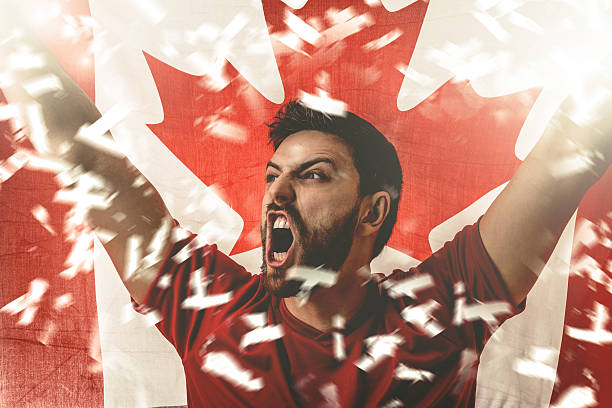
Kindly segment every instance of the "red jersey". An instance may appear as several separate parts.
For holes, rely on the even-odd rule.
[[[139,311],[156,311],[163,318],[156,326],[174,346],[181,357],[186,376],[188,404],[192,407],[465,407],[474,405],[477,360],[494,327],[523,310],[524,303],[513,307],[509,293],[484,247],[476,224],[465,228],[442,248],[416,267],[407,271],[395,270],[389,277],[377,276],[369,283],[367,300],[352,319],[332,332],[322,332],[298,320],[288,311],[283,300],[268,293],[260,275],[253,275],[212,246],[193,248],[193,237],[177,242],[170,252]]]

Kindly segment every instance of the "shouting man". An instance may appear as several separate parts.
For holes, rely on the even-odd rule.
[[[282,107],[270,125],[269,139],[275,150],[267,165],[261,219],[263,257],[261,274],[252,274],[194,234],[182,233],[155,190],[125,158],[98,148],[84,134],[82,125],[95,122],[100,116],[95,107],[28,30],[3,44],[0,59],[24,45],[45,55],[45,66],[11,72],[14,81],[2,90],[11,104],[39,104],[49,133],[31,139],[39,152],[67,163],[74,181],[85,175],[96,181],[91,188],[106,196],[109,205],[92,208],[88,215],[90,226],[98,231],[111,231],[113,238],[103,244],[141,312],[160,314],[159,329],[178,351],[186,371],[188,404],[195,407],[400,406],[474,406],[475,376],[465,374],[465,366],[476,360],[496,326],[524,308],[524,300],[584,193],[606,171],[612,159],[611,127],[605,117],[609,102],[585,122],[574,121],[575,99],[568,98],[537,145],[499,197],[476,224],[467,227],[431,257],[409,271],[394,270],[387,277],[371,275],[369,266],[388,240],[395,224],[402,185],[402,172],[395,149],[373,125],[351,113],[341,117],[326,115],[293,100]],[[65,92],[28,94],[22,85],[43,75],[54,75]],[[569,173],[554,172],[562,163],[580,163]],[[120,222],[117,213],[126,214]]]

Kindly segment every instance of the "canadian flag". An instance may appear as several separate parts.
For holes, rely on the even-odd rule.
[[[460,0],[365,0],[361,2],[299,0],[207,1],[185,0],[26,0],[21,7],[65,69],[95,101],[120,148],[161,193],[172,215],[184,226],[207,237],[250,271],[258,271],[261,258],[258,225],[266,162],[271,154],[265,126],[282,103],[298,97],[331,112],[347,109],[367,118],[395,144],[403,167],[405,184],[396,228],[386,249],[372,264],[375,273],[405,269],[426,258],[465,225],[475,222],[494,200],[540,136],[546,124],[569,90],[580,85],[579,77],[612,50],[609,24],[612,8],[604,2]],[[133,311],[130,300],[102,246],[75,222],[72,204],[63,199],[59,182],[47,166],[21,154],[8,124],[10,106],[0,103],[0,204],[2,208],[0,235],[0,406],[160,407],[186,405],[185,381],[179,357],[149,320]],[[472,361],[465,361],[465,374],[477,376],[477,407],[611,407],[612,326],[608,325],[612,294],[612,172],[608,171],[583,199],[527,301],[526,311],[504,323],[486,345],[477,372]]]

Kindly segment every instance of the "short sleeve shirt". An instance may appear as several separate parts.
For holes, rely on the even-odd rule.
[[[476,368],[481,351],[495,328],[508,318],[523,310],[525,304],[515,305],[498,271],[486,252],[476,224],[464,228],[454,239],[417,266],[407,271],[395,270],[389,276],[375,275],[367,287],[366,301],[351,320],[329,332],[322,332],[295,318],[287,309],[284,302],[267,291],[260,275],[252,275],[213,246],[196,247],[193,235],[174,244],[139,311],[154,311],[162,315],[157,327],[175,347],[182,360],[186,377],[189,407],[474,407]]]

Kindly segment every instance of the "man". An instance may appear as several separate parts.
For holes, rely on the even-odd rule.
[[[579,126],[571,120],[572,98],[568,100],[530,156],[526,159],[507,188],[476,225],[466,228],[441,250],[411,271],[395,271],[389,278],[371,277],[367,266],[383,247],[394,225],[401,186],[401,170],[394,149],[373,126],[354,115],[330,117],[293,102],[285,106],[271,125],[270,137],[276,151],[268,163],[262,209],[263,274],[252,275],[192,235],[173,233],[171,217],[155,190],[124,157],[96,149],[84,134],[82,125],[99,119],[97,110],[47,53],[47,65],[14,73],[15,83],[2,89],[11,103],[39,103],[49,132],[43,139],[31,139],[38,150],[68,162],[74,176],[87,174],[103,181],[97,188],[108,198],[108,207],[90,210],[89,225],[116,235],[104,245],[140,310],[160,313],[163,319],[157,326],[178,350],[185,368],[190,406],[473,406],[475,377],[460,375],[465,356],[478,355],[494,327],[522,309],[524,299],[584,192],[601,176],[611,162],[610,126],[598,118]],[[51,72],[61,82],[64,93],[29,95],[21,85]],[[463,311],[478,301],[495,307],[491,316],[474,319]],[[28,32],[3,47],[3,53],[26,42],[34,51],[47,52]],[[573,172],[560,176],[553,173],[560,163],[578,163]],[[312,280],[320,284],[312,291],[307,290]],[[126,216],[118,222],[117,212]]]

